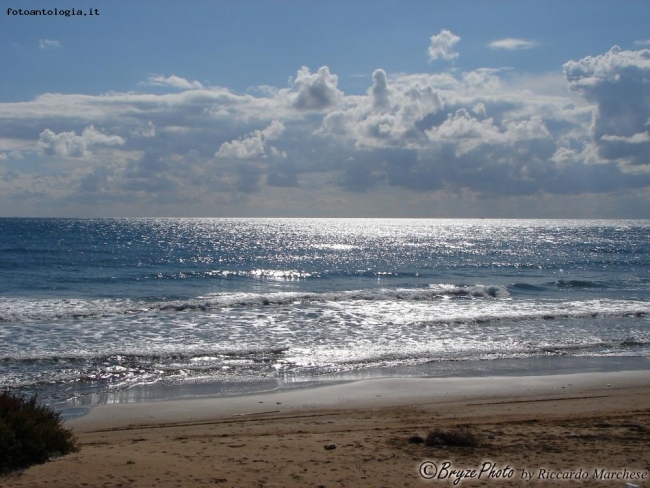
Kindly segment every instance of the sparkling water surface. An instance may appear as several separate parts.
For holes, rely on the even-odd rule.
[[[325,219],[0,219],[0,387],[38,394],[49,401],[122,391],[141,385],[288,383],[340,373],[476,360],[499,361],[521,358],[650,357],[650,221]]]

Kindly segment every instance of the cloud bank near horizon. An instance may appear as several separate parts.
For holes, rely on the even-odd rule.
[[[355,204],[361,213],[379,215],[390,206],[392,214],[410,215],[412,205],[430,204],[429,214],[438,215],[435,203],[445,201],[478,209],[495,200],[532,204],[578,196],[610,198],[632,194],[648,202],[650,171],[650,50],[625,51],[615,47],[608,52],[565,62],[562,75],[526,76],[506,69],[438,70],[456,60],[461,38],[446,29],[431,37],[428,55],[432,73],[389,73],[378,67],[368,78],[368,86],[364,94],[347,95],[338,87],[338,77],[328,66],[299,68],[286,87],[265,86],[243,93],[170,74],[153,75],[139,85],[143,91],[95,95],[46,93],[28,102],[0,103],[0,196],[9,212],[36,214],[44,208],[91,214],[132,211],[148,215],[264,214],[353,215]],[[508,38],[493,42],[493,48],[512,50],[533,48],[533,41]]]

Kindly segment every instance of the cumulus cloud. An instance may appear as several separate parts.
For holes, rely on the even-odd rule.
[[[120,146],[124,144],[125,140],[119,136],[113,135],[107,135],[95,129],[93,125],[86,127],[79,136],[74,131],[58,133],[55,133],[49,129],[43,130],[39,136],[38,143],[38,147],[46,154],[67,157],[85,157],[91,155],[89,147],[98,145],[111,146]]]
[[[467,109],[463,108],[456,111],[453,115],[449,114],[442,124],[427,131],[429,139],[440,142],[454,142],[457,156],[476,151],[480,146],[494,145],[510,146],[517,143],[537,139],[547,139],[551,137],[549,132],[540,118],[519,121],[515,120],[506,122],[498,126],[491,117],[480,119],[471,115]]]
[[[59,41],[55,40],[47,39],[39,39],[38,44],[39,42],[39,48],[42,49],[53,49],[60,48],[63,46],[62,45]]]
[[[490,42],[489,47],[493,49],[511,50],[515,50],[530,49],[538,46],[538,43],[535,41],[522,39],[512,38],[504,38]]]
[[[439,59],[450,60],[458,58],[459,54],[454,50],[454,46],[459,42],[461,38],[450,31],[443,28],[438,35],[433,35],[430,39],[431,43],[428,49],[429,61],[435,61]]]
[[[281,152],[276,148],[270,145],[268,142],[279,138],[285,129],[283,123],[278,120],[274,120],[269,126],[262,130],[257,130],[243,138],[223,143],[215,154],[215,158],[255,159],[264,159],[270,157],[286,157],[286,154]]]
[[[307,67],[303,66],[297,73],[295,80],[293,80],[293,84],[297,92],[294,98],[294,106],[299,109],[306,110],[319,110],[331,108],[339,104],[343,96],[342,92],[337,87],[338,81],[338,77],[330,72],[327,66],[320,67],[317,72],[312,74]]]
[[[380,109],[387,107],[389,104],[389,99],[390,95],[388,86],[387,73],[382,69],[377,69],[372,73],[373,83],[371,90],[373,105],[376,109]]]
[[[442,103],[435,88],[430,85],[422,85],[422,79],[414,82],[408,79],[398,78],[390,84],[384,70],[376,70],[373,74],[373,85],[368,91],[366,97],[351,99],[344,108],[330,112],[324,119],[318,134],[333,138],[346,145],[352,145],[359,149],[386,148],[420,148],[425,141],[425,134],[418,126],[426,117],[437,113],[442,108]]]
[[[614,161],[635,165],[650,164],[650,142],[648,122],[650,113],[650,50],[624,51],[616,46],[605,54],[597,56],[588,56],[578,61],[569,61],[563,66],[571,90],[578,92],[587,100],[595,105],[591,130],[591,135],[600,157],[605,161]]]

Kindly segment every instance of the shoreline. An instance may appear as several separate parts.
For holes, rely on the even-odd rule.
[[[603,373],[621,371],[637,371],[650,370],[650,356],[547,356],[510,359],[470,360],[432,362],[410,365],[371,368],[312,376],[281,378],[270,378],[255,380],[225,381],[211,380],[171,384],[159,383],[148,385],[141,385],[119,391],[90,394],[52,405],[67,421],[82,416],[98,406],[109,404],[123,404],[239,397],[254,395],[263,395],[324,387],[369,380],[388,379],[423,379],[550,376],[583,373]]]
[[[92,407],[86,414],[67,420],[65,425],[77,430],[105,428],[123,428],[134,424],[140,426],[173,423],[198,422],[234,416],[290,413],[294,411],[309,411],[313,410],[386,407],[428,404],[441,404],[494,399],[517,401],[527,398],[580,395],[601,393],[610,389],[650,387],[650,369],[612,372],[509,376],[422,378],[381,378],[352,381],[288,390],[240,395],[145,402],[104,404]]]
[[[455,378],[384,378],[265,394],[96,406],[87,415],[65,422],[79,438],[81,451],[0,480],[4,486],[243,486],[420,486],[424,481],[434,486],[453,486],[451,478],[426,480],[419,474],[423,462],[434,462],[439,469],[446,461],[453,469],[478,470],[486,462],[513,469],[514,478],[462,479],[459,486],[554,486],[554,482],[542,477],[550,473],[576,473],[580,468],[589,474],[590,479],[566,481],[565,486],[613,486],[593,476],[627,476],[624,471],[644,474],[645,480],[625,480],[638,486],[650,486],[650,444],[650,370],[527,376],[498,376]],[[424,437],[433,428],[452,429],[464,424],[481,439],[478,447],[429,447],[409,441],[415,435]],[[531,473],[532,480],[521,479],[525,473]],[[624,481],[617,480],[615,486],[624,486]]]

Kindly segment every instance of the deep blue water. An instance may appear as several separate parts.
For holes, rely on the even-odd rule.
[[[518,358],[650,356],[650,221],[576,221],[341,219],[0,219],[0,386],[38,394],[50,401],[150,384],[165,385],[306,379],[329,373],[472,360],[500,361]]]

